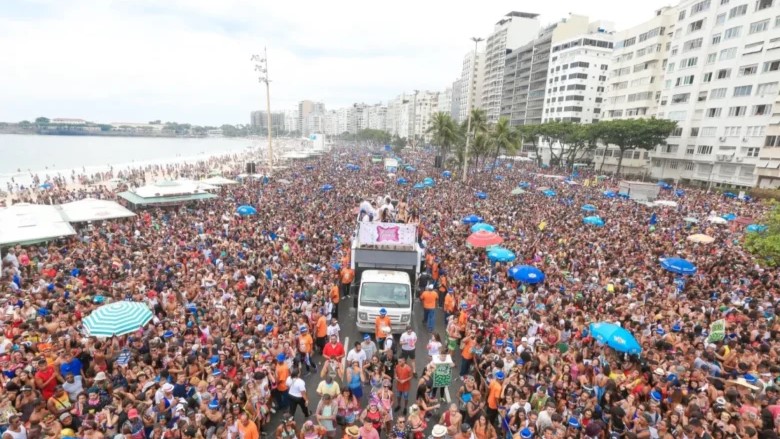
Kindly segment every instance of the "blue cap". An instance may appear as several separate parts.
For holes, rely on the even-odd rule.
[[[667,377],[667,381],[669,382],[673,382],[677,380],[678,378],[676,374],[669,374]]]
[[[744,378],[747,382],[752,384],[757,382],[758,381],[756,377],[750,374],[746,374],[745,373]]]
[[[244,352],[242,355],[243,358],[245,359],[249,359],[251,358],[251,354],[248,352]]]
[[[501,339],[499,339],[495,341],[495,345],[499,347],[503,347],[504,345],[504,341]]]
[[[728,338],[734,340],[738,338],[738,337],[736,333],[730,333],[729,335],[728,333]]]
[[[93,299],[93,302],[97,304],[102,303],[104,303],[105,299],[104,296],[100,295],[96,295]]]
[[[217,410],[215,409],[219,408],[219,403],[217,399],[216,398],[209,402],[208,407],[209,408],[213,410]]]
[[[680,332],[681,330],[681,325],[679,323],[675,323],[671,328],[672,332]]]
[[[516,362],[517,365],[524,365],[524,360],[521,358],[516,358],[515,362]]]
[[[265,327],[265,332],[268,333],[272,332],[274,328],[274,325],[272,324],[267,324]]]
[[[384,316],[385,315],[387,314],[387,310],[384,308],[382,308],[379,310],[379,314]]]
[[[370,340],[371,338],[372,337],[368,334],[364,334],[363,339],[366,340]]]
[[[461,306],[462,309],[466,309],[468,308],[468,304],[466,303],[462,303]]]
[[[217,376],[221,375],[221,371],[219,369],[215,369],[212,373],[213,376]]]
[[[303,333],[307,332],[308,330],[309,329],[305,326],[301,326],[299,329],[300,332]]]
[[[527,428],[525,428],[521,430],[520,433],[521,438],[526,439],[530,439],[533,435],[533,433]]]
[[[285,361],[286,359],[286,355],[283,353],[279,353],[276,357],[277,361]]]
[[[210,359],[210,363],[214,364],[219,363],[220,359],[218,355],[213,355]]]
[[[659,335],[665,335],[665,331],[662,327],[658,327],[656,330],[656,333]]]
[[[568,421],[568,425],[573,428],[578,429],[580,428],[580,424],[576,417],[570,417]]]
[[[662,396],[661,392],[657,390],[652,390],[654,391],[651,391],[650,395],[653,401],[660,402],[662,398]]]
[[[190,328],[194,325],[192,321],[188,321],[186,325],[189,329]]]
[[[164,332],[163,337],[166,338],[170,338],[174,336],[173,331],[169,330],[168,330]]]
[[[495,373],[495,378],[499,380],[503,380],[505,377],[505,375],[503,371],[499,371]]]

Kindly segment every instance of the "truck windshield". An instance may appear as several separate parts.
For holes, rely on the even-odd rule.
[[[361,285],[359,305],[363,306],[393,308],[409,308],[411,305],[411,295],[409,285],[386,283],[368,282]]]

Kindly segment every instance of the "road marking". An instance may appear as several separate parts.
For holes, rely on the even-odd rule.
[[[448,385],[447,387],[444,387],[445,398],[446,400],[447,404],[451,404],[451,399]]]
[[[345,373],[346,369],[346,352],[345,355],[342,359],[342,369]],[[348,336],[344,338],[344,342],[343,345],[345,348],[345,352],[347,347],[349,346],[349,338]],[[346,378],[346,374],[344,378],[345,380]]]

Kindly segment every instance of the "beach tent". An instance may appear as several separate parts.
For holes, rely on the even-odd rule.
[[[135,216],[135,214],[115,201],[88,198],[60,205],[59,207],[65,220],[72,223],[124,218]]]
[[[204,183],[217,186],[238,184],[238,182],[234,180],[229,179],[222,176],[213,176],[208,178],[200,181]]]
[[[23,244],[32,244],[77,234],[72,226],[66,221],[58,208],[50,205],[40,205],[21,203],[4,208],[0,208],[0,246]]]

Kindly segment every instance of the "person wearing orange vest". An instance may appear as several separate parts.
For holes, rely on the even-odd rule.
[[[452,291],[447,291],[444,295],[443,309],[445,313],[445,322],[447,322],[451,316],[455,313],[456,307],[456,299]]]
[[[340,273],[341,289],[341,298],[348,297],[349,293],[350,285],[354,279],[354,271],[348,266],[346,266],[341,269]]]
[[[391,327],[391,320],[389,316],[387,316],[387,311],[385,308],[381,308],[379,312],[379,316],[376,317],[375,324],[375,334],[376,340],[380,350],[384,350],[385,331],[381,328],[387,327]]]
[[[315,371],[317,370],[315,363],[311,359],[314,342],[312,336],[310,335],[306,326],[301,326],[299,329],[300,333],[298,340],[299,364],[306,366],[306,374],[308,375],[312,369]]]
[[[432,288],[428,288],[420,294],[420,299],[422,303],[424,310],[424,314],[423,318],[427,328],[429,332],[433,332],[434,328],[434,323],[435,311],[438,299],[438,295]]]
[[[490,425],[495,425],[498,415],[498,406],[503,388],[503,382],[505,375],[503,371],[499,371],[495,373],[495,379],[491,380],[488,390],[486,416]]]
[[[321,353],[327,341],[327,336],[328,318],[323,314],[318,317],[315,326],[315,340],[318,351]]]
[[[287,396],[288,388],[286,381],[289,376],[290,378],[290,371],[285,362],[286,358],[284,353],[279,353],[276,358],[277,362],[275,369],[276,387],[272,392],[275,398],[277,410],[286,410],[288,405],[288,400]]]
[[[331,313],[333,318],[338,318],[338,307],[340,300],[340,293],[338,285],[334,283],[330,291],[330,300],[333,306],[332,313]]]

